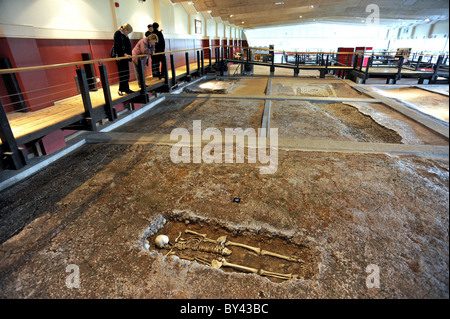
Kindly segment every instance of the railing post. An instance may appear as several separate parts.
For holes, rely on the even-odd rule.
[[[204,59],[204,51],[202,50],[200,51],[201,57],[201,75],[204,75],[205,74]]]
[[[272,61],[270,68],[270,75],[273,76],[275,71],[275,65],[274,67],[275,61],[275,53],[274,51],[270,51],[272,52],[272,59],[271,63]]]
[[[10,96],[10,99],[14,109],[20,112],[28,112],[27,105],[24,98],[16,77],[15,73],[11,73],[9,74],[3,74],[2,76],[7,92]],[[7,58],[0,58],[0,69],[11,69],[12,67],[10,60]]]
[[[421,54],[418,59],[417,64],[415,68],[415,71],[418,71],[420,67],[420,63],[422,62],[423,57]]]
[[[149,98],[147,93],[146,91],[146,87],[145,72],[144,65],[142,59],[138,58],[138,64],[137,69],[139,82],[140,90],[140,94],[142,98],[144,103],[148,103],[149,102]]]
[[[1,102],[0,103],[0,138],[2,142],[3,152],[2,157],[6,156],[8,164],[14,169],[17,170],[23,167],[26,163],[26,159],[21,152],[18,147],[14,136],[12,131],[5,111]]]
[[[443,55],[439,55],[436,63],[434,67],[435,70],[434,71],[433,75],[431,79],[430,84],[436,84],[438,76],[438,73],[444,58],[444,56]]]
[[[176,72],[174,59],[174,55],[172,54],[170,54],[171,71],[172,74],[171,85],[173,88],[176,84]]]
[[[85,70],[81,68],[77,68],[77,70],[76,71],[79,85],[85,111],[85,114],[88,126],[88,129],[92,131],[97,131],[96,122],[94,118],[93,110],[89,92],[89,88],[86,75]]]
[[[115,111],[112,106],[112,101],[109,83],[106,66],[104,64],[100,64],[99,67],[100,77],[103,90],[103,93],[105,101],[105,110],[109,121],[114,121],[117,117],[117,115]]]
[[[213,49],[209,48],[209,65],[211,68],[212,64],[212,50]]]
[[[168,67],[167,58],[166,54],[164,54],[162,59],[163,63],[164,75],[164,82],[167,87],[168,89],[169,87],[169,78]]]
[[[201,72],[201,66],[200,55],[200,51],[196,51],[197,61],[197,68],[199,75]]]
[[[398,65],[398,69],[397,76],[396,74],[394,85],[396,82],[396,81],[401,79],[401,73],[403,65],[404,59],[404,58],[402,55],[399,59]]]
[[[220,63],[220,76],[224,76],[224,59],[223,54],[221,58],[221,59],[219,63]]]
[[[191,81],[190,64],[189,57],[189,52],[185,52],[186,71],[188,83],[189,82]]]
[[[93,66],[92,64],[85,64],[84,67],[88,81],[89,89],[91,91],[98,91],[98,89]],[[83,62],[84,61],[87,61],[92,60],[91,54],[89,53],[81,53]]]

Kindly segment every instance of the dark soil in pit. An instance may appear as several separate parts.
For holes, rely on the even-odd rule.
[[[197,222],[188,220],[180,221],[172,218],[161,230],[147,238],[150,245],[150,250],[155,250],[164,255],[172,253],[180,258],[203,264],[210,266],[213,260],[221,261],[223,257],[227,262],[260,270],[284,274],[292,274],[293,278],[312,279],[317,271],[317,263],[311,249],[306,245],[293,243],[287,238],[270,234],[256,233],[251,231],[231,230],[226,227],[217,225],[214,226],[204,222]],[[201,251],[190,249],[178,249],[175,239],[179,238],[188,240],[200,237],[190,233],[185,233],[186,230],[193,231],[200,234],[205,234],[208,239],[216,240],[220,237],[225,236],[228,243],[230,242],[242,244],[258,248],[267,251],[296,259],[300,262],[297,262],[271,256],[260,255],[246,248],[224,244],[224,246],[233,252],[229,255],[225,255],[218,253]],[[169,237],[171,246],[162,249],[155,246],[155,238],[159,235],[165,235]],[[290,279],[283,279],[270,276],[266,276],[271,280],[275,282],[282,282]],[[220,267],[224,272],[243,271],[228,267]],[[205,243],[204,245],[211,248],[216,245],[212,243]]]
[[[252,128],[256,130],[260,127],[262,117],[264,110],[264,101],[244,100],[245,101],[232,100],[202,99],[199,100],[188,99],[177,99],[164,101],[156,106],[150,111],[143,116],[120,127],[120,131],[125,132],[151,133],[160,134],[170,134],[174,128],[185,128],[192,131],[194,120],[201,120],[202,129],[213,127],[222,129],[227,128]]]

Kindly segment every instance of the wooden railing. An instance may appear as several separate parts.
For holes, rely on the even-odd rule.
[[[137,68],[140,90],[122,97],[114,99],[112,98],[106,62],[145,57],[149,55],[140,55],[116,58],[109,58],[26,67],[0,69],[0,76],[16,81],[14,89],[18,91],[1,98],[19,97],[19,103],[24,106],[20,111],[27,111],[26,100],[22,97],[30,92],[21,92],[20,86],[14,75],[26,72],[49,70],[76,66],[76,85],[81,96],[84,112],[60,123],[53,123],[47,127],[18,138],[13,134],[7,114],[0,100],[0,137],[1,141],[0,152],[4,169],[19,169],[27,164],[27,154],[18,146],[29,143],[34,143],[53,131],[60,129],[97,130],[97,123],[106,118],[110,121],[115,121],[118,117],[114,106],[123,103],[148,103],[150,91],[156,89],[166,92],[177,85],[177,79],[183,78],[190,81],[192,75],[205,76],[205,51],[209,51],[209,68],[230,55],[231,47],[240,50],[238,46],[215,46],[168,51],[154,54],[152,56],[163,55],[163,65],[164,81],[153,81],[153,86],[147,87],[144,66],[141,59],[139,59]],[[98,64],[104,100],[104,104],[97,108],[93,107],[86,71],[82,66]],[[183,74],[177,76],[174,55],[178,53],[185,53],[184,70]],[[194,59],[197,63],[195,71],[190,70],[191,52],[195,52]],[[51,95],[50,88],[42,88],[48,92],[43,97]],[[212,61],[213,57],[212,50],[215,50],[215,62]],[[169,64],[172,69],[169,75]],[[28,113],[19,115],[27,116]]]

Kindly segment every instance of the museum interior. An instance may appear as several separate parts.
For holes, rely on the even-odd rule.
[[[280,0],[24,0],[18,1],[0,0],[0,299],[283,299],[449,299],[449,2],[438,0]],[[167,311],[195,314],[207,309],[195,306]]]

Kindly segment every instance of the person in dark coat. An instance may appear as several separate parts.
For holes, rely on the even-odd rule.
[[[131,42],[128,35],[133,32],[132,25],[126,24],[120,27],[120,29],[115,32],[114,37],[114,49],[117,57],[131,57],[132,51]],[[121,60],[116,60],[117,64],[119,73],[119,90],[118,94],[122,97],[125,93],[128,94],[135,92],[129,89],[129,80],[130,76],[129,65],[130,59],[123,59]]]
[[[152,71],[153,77],[159,77],[160,80],[164,75],[164,69],[165,71],[164,62],[164,54],[159,54],[161,55],[157,55],[153,56],[152,61]],[[158,39],[158,43],[156,43],[155,53],[165,52],[165,40],[163,35],[162,32],[158,30],[159,26],[160,25],[156,22],[152,24],[152,28],[149,28],[149,30],[153,29],[153,33],[157,35]]]

